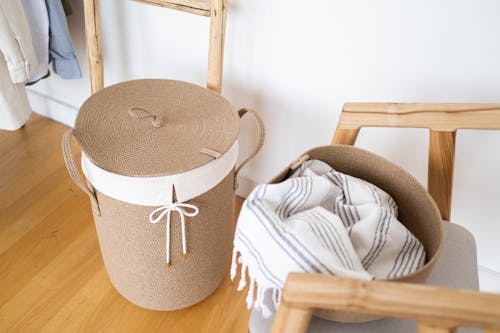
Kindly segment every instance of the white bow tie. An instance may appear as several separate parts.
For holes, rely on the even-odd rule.
[[[184,203],[177,202],[172,204],[166,205],[159,207],[150,213],[149,218],[150,223],[155,224],[159,222],[165,215],[167,216],[166,227],[166,266],[170,268],[170,229],[171,213],[176,211],[179,215],[181,220],[182,248],[183,254],[183,260],[185,260],[187,256],[187,251],[185,229],[185,217],[194,217],[199,213],[199,209],[195,205]],[[191,209],[191,211],[185,210],[187,209]]]

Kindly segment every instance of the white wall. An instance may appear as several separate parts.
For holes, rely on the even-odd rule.
[[[342,104],[347,101],[456,102],[500,102],[500,0],[343,1],[319,0],[306,2],[295,0],[230,0],[225,54],[223,94],[236,106],[254,107],[263,115],[267,128],[267,141],[261,154],[243,172],[244,176],[256,182],[264,182],[303,151],[311,147],[328,143],[332,135]],[[188,14],[121,0],[103,0],[102,6],[106,85],[129,79],[149,77],[174,78],[203,85],[205,81],[208,43],[208,19]],[[478,243],[479,262],[493,279],[485,288],[500,291],[500,246],[497,239],[500,234],[500,148],[500,131],[460,131],[457,136],[457,143],[452,220],[465,226],[474,233]],[[64,81],[54,76],[34,86],[31,98],[35,109],[68,124],[72,124],[79,106],[89,95],[88,71],[85,52],[82,1],[72,0],[76,12],[69,21],[86,78],[75,81]],[[427,175],[427,130],[367,129],[360,134],[358,145],[374,151],[402,165],[425,183]],[[242,140],[247,143],[254,139],[252,124],[244,122]]]

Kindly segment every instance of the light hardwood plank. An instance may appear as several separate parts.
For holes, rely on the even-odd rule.
[[[17,332],[40,331],[47,322],[51,321],[55,313],[64,308],[73,295],[94,275],[101,266],[101,257],[95,246],[89,246],[91,242],[95,240],[95,232],[90,224],[85,229],[79,232],[80,236],[58,254],[51,262],[44,265],[42,269],[25,272],[31,278],[24,281],[22,289],[12,295],[0,309],[0,330]]]
[[[66,302],[66,306],[58,309],[53,315],[50,321],[46,321],[46,324],[41,328],[41,332],[74,332],[80,330],[87,331],[86,327],[88,320],[94,316],[98,306],[108,294],[101,291],[110,289],[110,283],[105,269],[102,265],[85,284]]]
[[[0,211],[0,243],[0,255],[4,252],[22,237],[28,233],[36,225],[31,222],[35,219],[44,219],[55,210],[60,208],[69,198],[74,196],[77,189],[73,185],[71,181],[66,178],[67,171],[64,167],[60,167],[54,172],[33,185],[33,191],[29,191],[22,196],[22,200],[15,200],[11,205]],[[46,195],[40,196],[38,193],[44,189]]]
[[[18,292],[62,251],[78,238],[83,231],[90,225],[89,217],[84,210],[87,206],[87,199],[78,196],[73,200],[66,201],[64,206],[50,214],[45,218],[41,220],[33,220],[38,223],[27,234],[16,242],[6,251],[0,257],[0,307]]]

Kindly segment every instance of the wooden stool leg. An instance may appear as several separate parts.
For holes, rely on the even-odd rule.
[[[91,85],[91,94],[95,93],[104,88],[103,66],[101,30],[100,0],[84,0],[84,4],[85,26],[86,34],[87,52],[89,61],[89,65]]]
[[[222,85],[223,59],[225,32],[227,5],[227,0],[212,0],[211,3],[210,29],[209,48],[208,70],[207,77],[207,88],[220,94]]]

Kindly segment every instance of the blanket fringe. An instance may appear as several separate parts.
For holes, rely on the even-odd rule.
[[[237,290],[238,291],[242,291],[246,286],[246,274],[247,268],[248,266],[244,263],[242,263],[241,266],[241,276]]]
[[[275,312],[267,305],[271,303],[275,310],[278,308],[281,298],[281,288],[264,287],[259,285],[250,271],[248,265],[244,260],[237,248],[234,248],[233,251],[231,268],[230,270],[231,280],[234,281],[236,277],[239,263],[241,265],[240,278],[237,290],[242,291],[247,285],[247,272],[248,270],[249,282],[249,287],[246,298],[247,309],[252,309],[253,308],[261,312],[264,318],[268,318]],[[265,302],[266,297],[270,297],[272,302]]]
[[[237,273],[237,264],[236,262],[238,251],[236,247],[234,247],[232,255],[232,262],[230,270],[230,276],[232,281],[234,281],[235,278]]]

